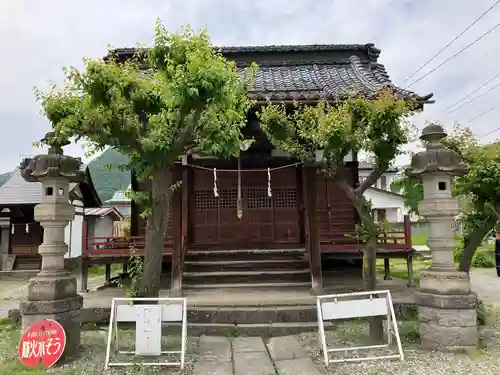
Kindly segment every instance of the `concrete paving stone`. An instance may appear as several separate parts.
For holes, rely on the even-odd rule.
[[[301,358],[297,359],[293,359],[278,361],[275,362],[276,367],[280,375],[320,375],[321,373],[313,362],[311,358]]]
[[[266,352],[266,348],[262,338],[258,337],[238,337],[233,340],[233,353],[240,352]]]
[[[206,336],[202,336],[200,339],[199,352],[199,357],[208,360],[223,362],[231,362],[231,344],[228,338],[224,337]]]
[[[275,374],[275,370],[272,363],[267,351],[261,352],[234,352],[233,355],[235,375],[271,375]]]
[[[287,360],[301,358],[307,358],[308,354],[304,348],[300,344],[294,336],[283,336],[281,337],[275,337],[270,339],[267,345],[271,357],[274,361]]]
[[[195,363],[192,375],[233,375],[233,370],[231,362],[207,361],[201,358]]]

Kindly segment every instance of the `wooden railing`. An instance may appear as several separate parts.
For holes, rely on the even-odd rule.
[[[94,256],[106,256],[110,257],[115,256],[130,256],[133,248],[137,255],[144,254],[145,240],[144,236],[119,236],[97,237],[88,237],[88,232],[87,223],[83,223],[82,253],[82,257],[86,258]],[[166,236],[164,243],[163,254],[171,254],[172,252],[173,241],[171,236]]]
[[[129,236],[127,237],[87,237],[86,242],[83,248],[83,257],[96,256],[100,256],[104,255],[111,256],[130,255],[133,248],[137,255],[144,254],[145,238],[142,236]],[[172,239],[166,238],[164,243],[163,254],[171,254],[172,250]]]
[[[320,246],[321,252],[329,253],[332,252],[343,252],[358,251],[362,250],[364,243],[362,240],[355,238],[355,233],[348,233],[344,232],[320,232]],[[408,215],[404,217],[404,231],[388,231],[380,235],[377,239],[377,245],[379,250],[384,250],[394,252],[408,252],[412,250],[411,233],[411,222]]]

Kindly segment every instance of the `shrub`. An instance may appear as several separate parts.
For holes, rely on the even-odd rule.
[[[495,267],[495,263],[493,253],[490,251],[479,249],[478,249],[474,255],[472,262],[472,267],[479,268],[493,268]]]

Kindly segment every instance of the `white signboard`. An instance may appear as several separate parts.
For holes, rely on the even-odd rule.
[[[389,290],[352,293],[318,296],[317,299],[318,323],[323,353],[326,366],[330,363],[347,362],[353,362],[380,359],[393,359],[398,358],[404,361],[404,356],[400,339],[391,296]],[[324,326],[324,321],[359,318],[366,317],[375,317],[378,316],[386,316],[387,322],[387,344],[356,347],[336,348],[327,348]],[[393,335],[396,338],[398,354],[354,358],[332,359],[329,357],[329,353],[336,352],[345,352],[366,349],[386,348],[391,346]]]
[[[183,370],[184,364],[186,339],[187,337],[187,302],[185,298],[116,298],[112,300],[106,357],[105,369],[111,366],[124,366],[139,365],[178,366]],[[182,325],[182,334],[181,347],[179,351],[162,351],[162,322],[180,322]],[[114,332],[114,349],[116,353],[140,356],[159,356],[167,354],[174,354],[180,356],[180,360],[176,362],[143,362],[139,363],[129,362],[110,362],[110,357],[113,334]],[[121,351],[119,348],[119,336],[118,323],[123,322],[136,322],[136,330],[135,351]],[[131,305],[130,303],[136,301],[151,302],[155,301],[158,304],[145,304]]]

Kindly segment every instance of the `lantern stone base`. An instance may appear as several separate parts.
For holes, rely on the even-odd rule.
[[[67,298],[77,296],[77,284],[76,279],[68,274],[56,275],[44,275],[43,271],[34,278],[30,279],[28,286],[28,301],[51,301],[62,300]]]
[[[83,305],[83,297],[78,295],[69,298],[50,301],[20,301],[20,311],[22,319],[22,329],[24,330],[35,322],[45,319],[51,319],[57,321],[64,328],[66,336],[66,346],[62,359],[74,357],[78,356],[80,351],[81,336],[80,331],[80,311]]]
[[[477,296],[473,293],[465,294],[438,294],[419,291],[416,295],[419,315],[419,329],[421,340],[421,347],[425,349],[429,349],[445,351],[453,351],[472,350],[477,348],[478,342],[478,331],[476,317]]]

